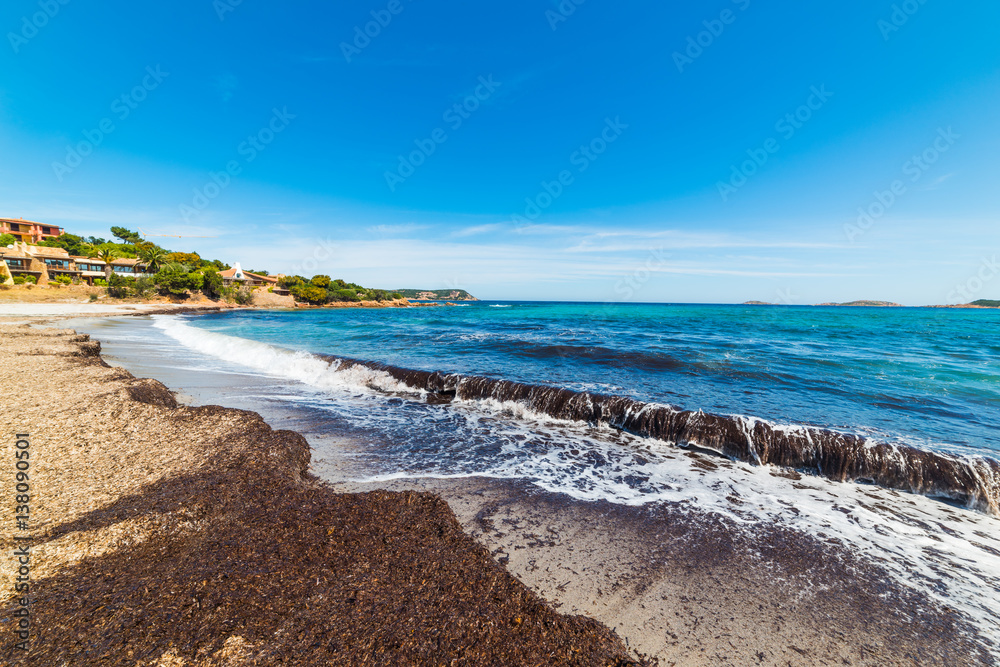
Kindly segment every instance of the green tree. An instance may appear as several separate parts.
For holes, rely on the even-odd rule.
[[[120,276],[116,274],[113,274],[108,278],[107,291],[108,296],[114,298],[125,298],[129,296],[132,290],[132,285],[134,279]]]
[[[97,250],[95,255],[97,259],[99,259],[105,262],[104,273],[105,271],[105,279],[109,281],[109,288],[110,286],[110,279],[112,275],[112,262],[120,257],[117,249],[110,247],[110,244],[106,244]]]
[[[17,238],[14,235],[5,233],[5,234],[0,235],[0,247],[4,247],[4,248],[17,242]]]
[[[161,247],[152,244],[138,249],[138,255],[147,269],[147,272],[155,273],[159,272],[160,268],[167,262],[167,257],[168,253]]]
[[[204,271],[202,292],[209,298],[214,299],[218,299],[222,297],[224,293],[224,284],[223,279],[218,271],[213,269]]]
[[[161,294],[182,297],[188,296],[188,292],[202,289],[204,285],[204,275],[200,273],[190,272],[186,266],[177,263],[167,265],[154,276],[153,280]]]
[[[314,286],[318,287],[324,290],[330,286],[331,280],[329,276],[325,275],[315,275],[309,282]]]
[[[297,300],[304,301],[316,305],[326,303],[328,298],[327,291],[314,285],[304,284],[299,284],[290,288],[290,291]]]
[[[334,301],[349,302],[354,302],[362,300],[360,296],[353,290],[349,289],[342,289],[331,292]]]
[[[173,252],[166,255],[167,262],[176,262],[186,264],[190,266],[200,266],[202,262],[201,257],[196,253]]]
[[[110,232],[116,237],[122,240],[123,243],[130,244],[136,244],[142,241],[142,239],[139,233],[128,230],[127,228],[112,226]]]
[[[37,245],[44,247],[61,248],[68,251],[70,255],[79,256],[85,256],[87,242],[82,237],[67,233],[60,236],[46,239]]]

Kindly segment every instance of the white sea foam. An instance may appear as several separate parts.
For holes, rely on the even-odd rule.
[[[289,350],[263,343],[193,327],[182,319],[169,316],[155,316],[155,326],[160,329],[168,336],[189,348],[204,354],[262,372],[269,375],[295,380],[317,389],[327,390],[348,388],[367,389],[393,393],[419,394],[422,393],[396,380],[383,371],[373,370],[357,364],[341,370],[338,362],[331,362],[307,352]]]

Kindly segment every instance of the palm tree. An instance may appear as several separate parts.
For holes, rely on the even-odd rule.
[[[167,253],[164,249],[154,245],[139,248],[138,254],[146,268],[146,273],[157,273],[166,262]]]
[[[114,260],[119,258],[119,252],[114,248],[100,248],[96,254],[96,258],[105,262],[105,266],[104,271],[106,280],[109,282],[112,274],[112,263]]]

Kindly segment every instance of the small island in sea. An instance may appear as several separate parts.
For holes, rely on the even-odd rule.
[[[831,302],[816,304],[820,306],[857,307],[903,307],[903,305],[898,303],[885,301],[867,300],[858,300],[844,303],[837,303]]]
[[[466,290],[456,289],[430,290],[409,289],[399,289],[393,291],[408,300],[425,301],[478,301],[478,299],[470,294]]]

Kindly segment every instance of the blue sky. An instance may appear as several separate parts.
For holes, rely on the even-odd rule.
[[[378,287],[464,288],[484,298],[706,302],[766,301],[796,303],[873,298],[920,304],[980,298],[1000,298],[1000,271],[992,263],[998,248],[1000,108],[1000,5],[993,1],[849,2],[832,5],[721,0],[697,3],[508,1],[470,3],[422,0],[263,3],[259,0],[180,0],[166,5],[76,0],[9,0],[0,11],[0,214],[61,224],[74,233],[104,235],[111,224],[192,238],[159,240],[166,245],[277,272],[323,273]]]

